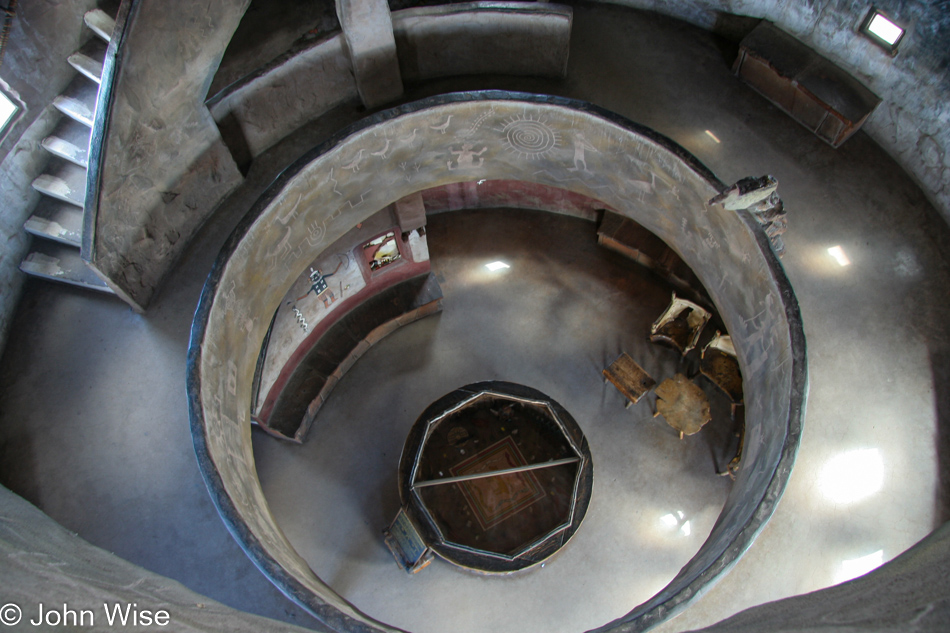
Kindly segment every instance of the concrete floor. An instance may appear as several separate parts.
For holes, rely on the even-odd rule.
[[[648,343],[649,326],[670,302],[670,288],[645,269],[597,245],[593,222],[538,212],[501,210],[439,214],[429,219],[427,232],[433,268],[445,292],[444,312],[401,329],[372,348],[336,388],[303,447],[276,441],[262,432],[254,435],[255,461],[271,510],[293,545],[316,572],[338,592],[370,616],[415,633],[495,631],[514,633],[587,630],[619,616],[663,587],[696,552],[712,528],[731,487],[730,479],[714,475],[735,455],[736,440],[726,398],[705,382],[716,419],[703,432],[684,440],[661,418],[653,419],[652,394],[627,411],[617,389],[604,383],[601,370],[625,350],[659,382],[687,369],[678,352]],[[594,463],[594,488],[588,515],[569,545],[544,567],[506,578],[478,576],[438,561],[411,578],[398,567],[382,541],[380,531],[392,521],[399,506],[396,465],[411,424],[431,402],[465,384],[495,379],[522,383],[548,394],[568,409],[588,438]],[[511,268],[492,273],[484,265],[501,259]],[[601,587],[577,600],[577,587]],[[674,526],[661,518],[676,515]]]
[[[417,95],[475,86],[552,92],[589,100],[666,134],[690,150],[725,182],[768,172],[776,176],[790,217],[784,265],[801,304],[809,350],[811,389],[801,450],[786,493],[771,522],[728,576],[686,612],[657,630],[678,631],[701,627],[755,604],[832,585],[897,555],[947,519],[949,395],[940,390],[950,374],[950,319],[946,319],[950,230],[911,180],[868,137],[859,133],[838,150],[831,149],[732,77],[729,45],[686,24],[612,7],[575,8],[569,78],[560,83],[508,78],[433,83],[416,90]],[[440,563],[410,579],[386,564],[375,534],[395,512],[396,488],[379,479],[399,457],[391,452],[422,406],[475,377],[522,381],[558,399],[591,434],[597,505],[616,503],[616,511],[595,507],[571,544],[547,568],[510,580],[530,597],[548,589],[577,597],[545,599],[567,630],[599,624],[631,608],[700,543],[667,549],[658,544],[610,557],[612,543],[584,544],[583,538],[612,534],[611,521],[637,520],[636,540],[662,529],[629,492],[656,485],[651,510],[695,498],[651,456],[643,458],[657,469],[639,471],[626,453],[627,431],[666,442],[660,420],[638,420],[640,409],[624,412],[618,396],[603,386],[579,387],[624,345],[638,345],[638,336],[611,324],[611,339],[582,326],[585,313],[608,320],[637,307],[627,294],[608,295],[611,276],[570,270],[571,250],[553,256],[544,251],[521,255],[541,280],[511,279],[558,310],[530,322],[510,321],[526,342],[538,337],[530,353],[504,353],[504,364],[453,334],[452,300],[471,307],[469,319],[482,319],[493,346],[503,343],[491,317],[518,306],[491,303],[492,285],[465,284],[446,267],[447,313],[399,331],[359,362],[336,390],[315,430],[329,434],[295,450],[261,436],[255,446],[269,497],[291,538],[327,581],[376,617],[415,618],[397,605],[420,584],[455,583],[482,596],[500,591],[491,578],[474,578]],[[188,429],[184,389],[184,362],[190,321],[203,280],[226,234],[280,167],[357,113],[345,107],[277,147],[254,165],[249,180],[206,226],[145,317],[137,315],[115,300],[41,282],[29,282],[0,365],[0,481],[94,544],[235,607],[306,625],[314,621],[274,589],[238,549],[218,518],[198,474]],[[479,630],[489,614],[464,602],[464,593],[440,588],[442,598],[417,630]],[[404,416],[379,438],[346,431],[370,422],[375,410],[362,385],[395,364],[401,369],[386,379],[386,409]],[[728,481],[707,474],[708,448],[688,461],[691,483],[723,495]],[[428,362],[456,352],[473,358],[468,368],[449,364],[444,374],[425,370]],[[349,531],[310,510],[319,499],[325,513],[364,523]],[[704,535],[715,518],[713,498],[695,512]],[[293,466],[314,473],[314,482],[281,480]],[[590,302],[586,307],[559,299],[560,283]],[[826,250],[839,244],[852,262],[840,267]],[[373,468],[359,469],[348,454],[368,452]],[[589,350],[578,358],[563,358],[564,345]],[[331,450],[335,459],[314,463],[307,456]],[[576,571],[577,576],[553,576],[557,564]],[[543,260],[561,272],[555,277],[537,267]],[[377,566],[396,588],[368,573]],[[303,524],[319,517],[321,529]]]

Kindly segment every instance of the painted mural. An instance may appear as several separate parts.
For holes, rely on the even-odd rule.
[[[335,321],[339,310],[346,308],[346,299],[359,296],[372,281],[403,261],[419,263],[429,261],[428,246],[424,228],[412,230],[402,234],[388,207],[363,223],[326,249],[301,272],[276,309],[270,335],[261,350],[262,360],[257,392],[252,407],[253,415],[260,414],[270,394],[271,400],[276,396],[270,392],[278,382],[281,374],[291,371],[294,354],[311,334],[320,332],[322,323]]]

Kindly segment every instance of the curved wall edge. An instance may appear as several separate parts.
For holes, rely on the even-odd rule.
[[[761,229],[743,216],[706,203],[724,185],[690,154],[664,136],[589,104],[560,98],[519,93],[485,92],[443,95],[378,113],[340,133],[283,172],[228,240],[204,288],[192,329],[188,382],[192,426],[199,463],[223,519],[249,556],[283,591],[337,631],[393,630],[343,601],[310,570],[283,535],[269,511],[255,471],[250,444],[249,401],[257,349],[265,334],[273,307],[315,252],[377,209],[415,191],[460,181],[512,178],[563,188],[601,201],[643,225],[669,244],[693,269],[709,291],[737,347],[747,389],[746,463],[717,523],[699,552],[664,590],[623,617],[597,630],[644,630],[680,610],[733,565],[772,514],[795,458],[807,390],[804,337],[795,296]],[[385,160],[373,161],[385,138],[393,147]],[[409,179],[400,164],[414,167]],[[282,225],[292,227],[286,240]]]

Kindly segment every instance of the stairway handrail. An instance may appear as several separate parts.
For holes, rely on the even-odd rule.
[[[110,125],[115,92],[114,88],[122,64],[125,38],[139,6],[139,0],[122,0],[115,19],[115,24],[104,59],[100,85],[97,97],[94,120],[89,143],[86,191],[84,206],[81,249],[82,259],[98,273],[98,269],[94,266],[96,243],[96,234],[102,176],[102,163],[104,159],[105,143]]]

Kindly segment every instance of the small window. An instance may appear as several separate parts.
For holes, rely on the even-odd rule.
[[[0,139],[6,133],[9,123],[13,120],[19,109],[18,107],[7,95],[0,91]]]
[[[861,25],[860,32],[879,45],[887,50],[894,55],[905,33],[905,30],[880,11],[872,7],[867,16]]]

